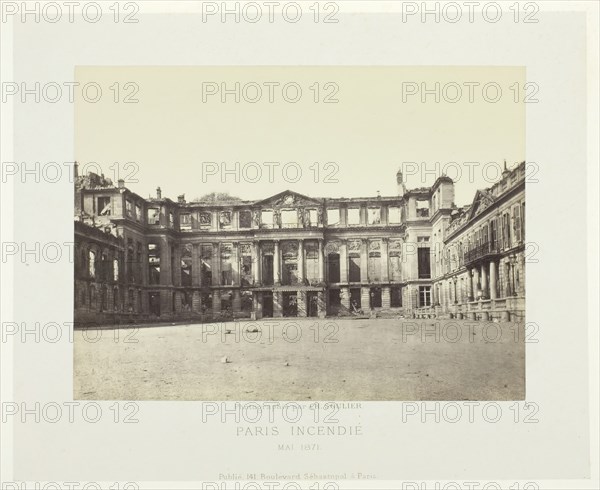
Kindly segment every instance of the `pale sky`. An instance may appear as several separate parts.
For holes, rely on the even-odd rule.
[[[315,197],[352,197],[396,194],[396,172],[404,162],[427,163],[414,175],[405,175],[407,188],[431,185],[437,176],[424,170],[452,162],[460,163],[463,174],[455,187],[457,205],[470,204],[476,189],[491,186],[497,165],[487,165],[487,183],[478,169],[470,180],[465,162],[479,162],[479,169],[489,162],[508,162],[509,167],[525,159],[525,106],[523,102],[524,67],[469,67],[269,66],[261,67],[243,66],[239,67],[77,67],[75,80],[82,84],[95,81],[103,89],[100,101],[92,104],[79,98],[75,106],[75,158],[83,168],[95,161],[108,177],[124,176],[128,188],[147,198],[160,185],[163,195],[174,200],[183,192],[188,200],[214,191],[228,192],[243,199],[262,199],[287,189]],[[222,84],[234,90],[236,81],[240,83],[240,103],[230,94],[223,104],[220,93],[211,96],[207,91]],[[420,92],[415,95],[405,94],[410,87],[433,89],[439,81],[439,103],[431,93],[423,103]],[[121,99],[135,91],[124,86],[129,82],[137,84],[136,103],[123,103]],[[285,102],[282,87],[290,82],[286,95],[295,99],[297,85],[303,90],[297,103]],[[221,175],[222,162],[235,171],[235,162],[240,162],[238,174]],[[273,81],[274,103],[269,102],[269,85]],[[288,182],[281,170],[289,161],[298,164],[286,166]],[[469,83],[473,84],[473,102],[469,102]],[[322,103],[327,94],[339,102]],[[448,174],[454,178],[457,167],[449,167]],[[269,182],[269,168],[274,169],[273,182]],[[128,162],[136,162],[138,168],[124,166]],[[482,87],[489,83],[487,93],[484,99]],[[203,174],[203,168],[218,174]],[[117,82],[119,103],[115,102]],[[256,168],[262,169],[262,176],[257,176]],[[520,101],[514,100],[517,87]],[[256,104],[244,100],[258,98]],[[259,99],[256,87],[263,91]],[[463,91],[459,98],[456,86]],[[140,182],[131,182],[130,175]],[[318,88],[318,103],[314,101]],[[217,162],[215,166],[202,162]]]

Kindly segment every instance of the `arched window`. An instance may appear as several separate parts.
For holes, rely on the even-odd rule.
[[[89,250],[88,257],[89,257],[88,266],[88,274],[90,278],[95,278],[96,276],[96,254],[93,250]]]

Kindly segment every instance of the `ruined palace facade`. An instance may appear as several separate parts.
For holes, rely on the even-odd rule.
[[[478,191],[472,204],[460,209],[454,203],[454,182],[446,176],[439,177],[432,187],[406,190],[399,171],[397,196],[355,198],[313,198],[289,190],[259,201],[223,200],[187,202],[182,194],[176,201],[163,197],[159,187],[155,198],[144,198],[127,189],[121,180],[115,186],[110,180],[92,173],[75,178],[75,271],[74,311],[76,322],[116,323],[184,320],[211,321],[231,318],[312,317],[358,315],[492,319],[519,319],[524,315],[524,163],[511,170],[506,170],[500,181],[489,189]]]

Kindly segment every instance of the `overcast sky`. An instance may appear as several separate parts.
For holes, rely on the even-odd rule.
[[[228,192],[243,199],[261,199],[288,189],[316,197],[351,197],[396,194],[396,171],[404,165],[406,184],[409,188],[431,185],[444,166],[452,178],[459,170],[448,162],[458,162],[462,177],[456,181],[456,204],[470,204],[476,189],[490,186],[505,158],[510,166],[525,159],[525,108],[522,102],[525,69],[516,67],[328,67],[77,67],[75,80],[81,83],[97,82],[103,90],[100,102],[91,103],[79,98],[75,107],[75,157],[83,168],[93,169],[95,161],[107,177],[124,177],[127,187],[145,197],[161,186],[164,195],[174,200],[182,193],[189,200],[213,191]],[[221,91],[223,84],[234,91],[222,102]],[[421,88],[434,91],[422,102]],[[139,102],[123,103],[126,95]],[[417,162],[417,167],[402,162]],[[234,101],[237,91],[241,101]]]

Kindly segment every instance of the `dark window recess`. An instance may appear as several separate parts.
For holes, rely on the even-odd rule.
[[[340,283],[340,258],[339,254],[328,254],[328,281],[331,283]]]
[[[103,216],[107,216],[111,215],[111,198],[109,197],[98,197],[97,200],[97,209],[98,215]]]
[[[430,248],[418,248],[418,277],[421,279],[426,279],[431,277],[430,258]]]
[[[361,274],[360,257],[356,256],[349,256],[349,282],[361,282]]]
[[[373,308],[380,308],[382,305],[382,295],[381,288],[370,288],[370,307]]]
[[[181,286],[192,286],[192,251],[190,246],[186,245],[183,249],[181,259]]]
[[[240,211],[239,214],[239,227],[242,228],[250,228],[251,226],[252,220],[252,216],[251,211]]]

